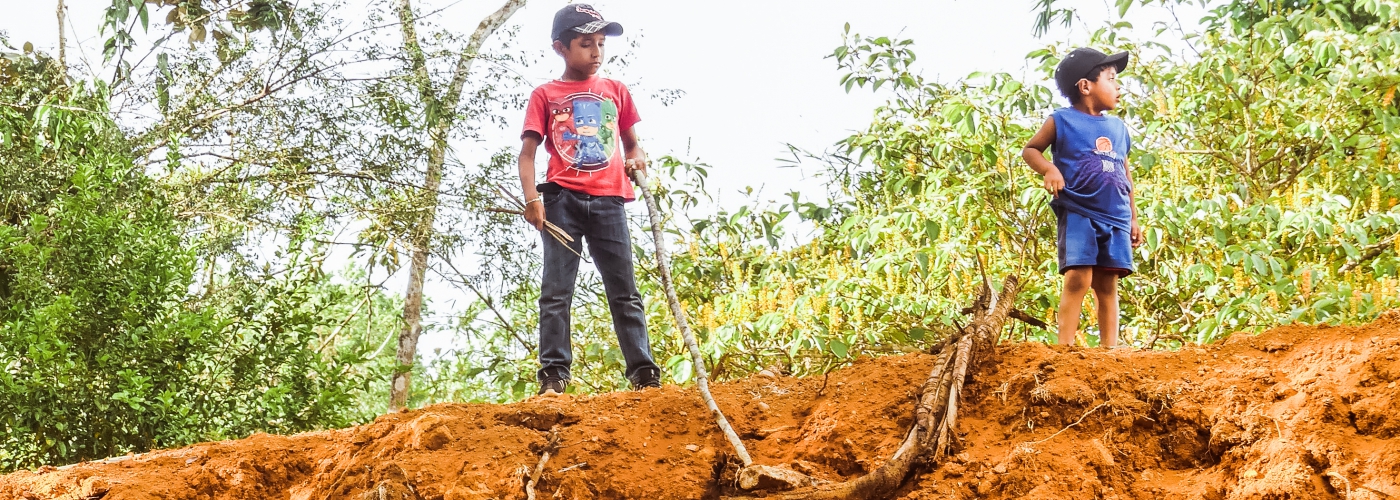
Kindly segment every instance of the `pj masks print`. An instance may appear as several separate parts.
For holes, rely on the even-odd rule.
[[[580,170],[595,170],[607,165],[609,158],[604,149],[604,144],[599,137],[599,132],[604,126],[601,100],[591,100],[575,99],[572,104],[574,127],[574,133],[566,131],[562,134],[562,138],[569,141],[577,141],[577,149],[578,153],[573,167]]]

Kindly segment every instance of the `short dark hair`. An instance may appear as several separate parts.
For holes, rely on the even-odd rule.
[[[583,34],[570,29],[562,32],[556,40],[557,41],[562,42],[566,49],[571,47],[571,42]]]
[[[1116,67],[1116,63],[1106,63],[1092,68],[1083,78],[1095,83],[1105,69]],[[1077,84],[1078,80],[1076,79],[1071,87],[1067,88],[1061,87],[1060,92],[1063,96],[1069,99],[1072,104],[1077,102],[1082,98],[1077,90]]]

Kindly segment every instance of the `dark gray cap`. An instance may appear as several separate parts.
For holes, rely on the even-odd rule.
[[[1054,77],[1061,93],[1067,96],[1069,91],[1074,88],[1079,80],[1085,78],[1093,68],[1106,64],[1113,64],[1118,72],[1124,72],[1128,63],[1129,55],[1126,51],[1109,55],[1091,48],[1077,48],[1065,57],[1058,65]]]
[[[571,30],[580,33],[589,34],[602,31],[607,36],[615,36],[623,34],[623,28],[619,23],[606,21],[597,10],[588,4],[571,4],[557,11],[554,18],[551,40],[559,40],[564,32]]]

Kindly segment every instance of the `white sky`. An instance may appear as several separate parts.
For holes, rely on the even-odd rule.
[[[1057,28],[1040,40],[1031,35],[1033,0],[714,0],[706,1],[636,0],[596,0],[592,4],[609,20],[621,23],[627,32],[619,39],[610,41],[609,53],[621,53],[635,36],[642,42],[623,80],[632,85],[644,121],[637,128],[650,157],[670,154],[711,164],[710,185],[726,200],[738,201],[737,191],[749,186],[762,190],[765,199],[778,199],[793,188],[820,196],[820,184],[774,159],[787,156],[786,142],[817,152],[868,124],[872,111],[884,98],[858,88],[848,95],[837,83],[841,74],[828,56],[841,42],[843,24],[849,22],[854,33],[912,38],[919,58],[917,68],[926,77],[949,83],[974,71],[1003,71],[1031,77],[1024,55],[1056,41],[1084,42],[1088,28],[1097,28],[1114,13],[1108,0],[1061,0],[1061,4],[1078,8],[1083,21],[1070,30]],[[55,0],[8,0],[1,27],[15,47],[30,41],[39,49],[52,52],[57,43]],[[548,49],[548,29],[555,11],[569,2],[562,0],[532,0],[509,21],[521,26],[519,46],[535,43],[544,60],[524,72],[537,85],[557,76],[563,67]],[[78,44],[93,63],[100,59],[99,21],[109,0],[69,0],[69,61],[79,61]],[[502,0],[417,0],[419,12],[445,9],[432,21],[466,35]],[[516,147],[521,118],[515,118],[508,129],[486,135],[485,144],[456,144],[458,153],[468,164],[505,146]],[[441,322],[456,308],[457,294],[446,283],[427,284]],[[1144,33],[1154,20],[1171,20],[1165,9],[1139,7],[1129,17]],[[687,94],[669,108],[647,95],[658,89],[682,89]],[[451,344],[450,335],[429,333],[420,343],[421,353]],[[1182,21],[1190,23],[1201,17],[1199,9],[1181,13]],[[391,28],[384,33],[387,43],[397,43],[398,33]],[[387,284],[392,292],[404,290],[398,276]],[[163,14],[152,16],[153,29]],[[629,209],[645,211],[639,202]],[[649,238],[637,230],[633,237]]]

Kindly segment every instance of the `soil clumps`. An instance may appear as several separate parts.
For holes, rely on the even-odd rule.
[[[901,499],[969,498],[1094,499],[1400,499],[1400,320],[1395,312],[1363,327],[1287,326],[1257,336],[1238,334],[1218,345],[1189,346],[1177,352],[1088,349],[1037,344],[1002,344],[967,384],[957,426],[961,445],[953,459],[920,466],[894,497]],[[287,500],[370,499],[446,500],[521,498],[546,446],[553,450],[534,488],[539,498],[715,498],[735,493],[728,446],[693,389],[668,386],[658,390],[534,399],[509,405],[446,404],[386,415],[360,427],[287,436],[264,435],[0,476],[0,499],[148,499]],[[714,395],[759,464],[782,466],[833,483],[863,474],[887,461],[911,425],[913,400],[929,371],[934,356],[913,354],[861,360],[826,377],[797,379],[770,372],[714,386]],[[558,436],[557,449],[547,443],[552,429]]]

